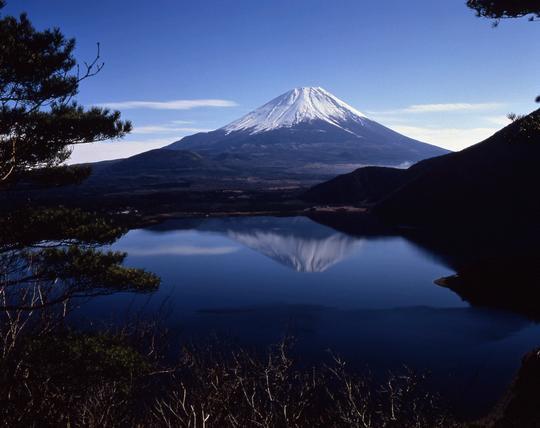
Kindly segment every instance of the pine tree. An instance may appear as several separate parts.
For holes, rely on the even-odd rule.
[[[88,169],[60,167],[62,163],[69,157],[72,145],[124,137],[131,129],[130,122],[120,120],[120,112],[94,107],[85,109],[74,100],[82,81],[99,73],[103,66],[100,57],[98,44],[96,57],[89,63],[78,64],[73,55],[76,40],[66,38],[58,28],[39,31],[33,27],[25,13],[18,18],[4,15],[0,20],[0,186],[5,187],[11,185],[22,177],[34,175],[36,171],[42,170],[39,179],[44,179],[48,174],[58,180],[75,181],[89,174]],[[4,5],[0,1],[0,12]]]
[[[5,16],[0,18],[0,191],[6,191],[23,179],[36,181],[44,186],[73,183],[85,178],[90,172],[88,168],[68,167],[62,164],[69,157],[72,145],[122,137],[131,130],[131,123],[120,120],[120,112],[93,107],[86,109],[74,102],[81,81],[99,73],[103,66],[98,51],[95,60],[79,66],[73,56],[75,41],[64,36],[59,29],[36,30],[24,13],[19,18]],[[71,298],[119,291],[152,291],[159,285],[159,278],[150,273],[121,266],[126,254],[98,250],[100,245],[112,243],[127,231],[115,222],[98,214],[59,207],[53,208],[0,206],[0,309],[7,311],[0,315],[0,327],[4,318],[13,319],[9,311],[18,310],[32,311],[59,303],[65,304]],[[0,0],[0,10],[6,5]]]

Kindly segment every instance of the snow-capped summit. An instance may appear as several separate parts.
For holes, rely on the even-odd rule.
[[[345,124],[351,121],[362,124],[366,116],[346,103],[320,87],[299,87],[291,90],[281,95],[239,119],[222,128],[227,133],[238,131],[247,131],[252,134],[293,126],[303,122],[308,122],[319,120],[349,131]]]
[[[263,169],[268,175],[287,174],[293,178],[307,176],[330,176],[338,172],[346,172],[363,165],[383,165],[392,166],[409,165],[420,160],[446,153],[443,149],[408,138],[368,118],[360,112],[320,87],[303,87],[290,90],[228,125],[210,132],[188,136],[166,147],[169,150],[186,150],[194,152],[220,166],[238,168],[240,164],[246,174],[259,175]]]

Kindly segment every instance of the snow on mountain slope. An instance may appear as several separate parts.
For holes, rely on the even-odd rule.
[[[255,134],[284,127],[291,127],[299,123],[320,120],[341,128],[349,132],[354,133],[347,128],[346,124],[351,121],[361,124],[366,122],[366,116],[320,87],[303,87],[294,89],[274,99],[221,129],[228,133],[239,131],[247,131],[251,134]]]

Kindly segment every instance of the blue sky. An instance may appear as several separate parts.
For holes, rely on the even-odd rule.
[[[532,100],[540,91],[540,61],[538,24],[520,20],[507,20],[494,30],[488,20],[476,18],[461,0],[390,0],[386,1],[348,0],[158,0],[152,1],[126,0],[81,2],[70,0],[9,0],[4,13],[27,12],[37,28],[59,26],[66,35],[77,38],[77,59],[93,59],[96,42],[100,42],[105,67],[98,76],[83,83],[78,100],[84,104],[112,104],[134,123],[134,133],[120,143],[109,143],[77,148],[73,161],[97,160],[124,156],[164,145],[200,130],[210,130],[222,126],[286,91],[297,86],[321,86],[377,121],[411,137],[452,149],[459,149],[479,141],[504,126],[507,112],[526,113],[538,107]]]

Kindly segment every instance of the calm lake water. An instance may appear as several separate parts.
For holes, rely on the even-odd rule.
[[[329,360],[329,348],[358,369],[368,368],[377,375],[408,366],[421,372],[430,372],[430,383],[463,415],[482,414],[501,396],[518,367],[522,356],[540,343],[540,327],[521,316],[501,311],[472,307],[451,291],[433,284],[434,279],[454,273],[441,260],[402,237],[364,237],[350,236],[302,217],[238,217],[179,220],[172,220],[150,228],[131,231],[113,245],[113,249],[128,252],[127,264],[157,273],[163,280],[161,288],[150,295],[118,294],[91,300],[80,308],[85,317],[95,320],[116,321],[129,314],[142,313],[149,317],[164,313],[167,326],[185,339],[195,340],[218,334],[240,344],[256,348],[275,343],[288,334],[296,338],[295,352],[306,363]]]

